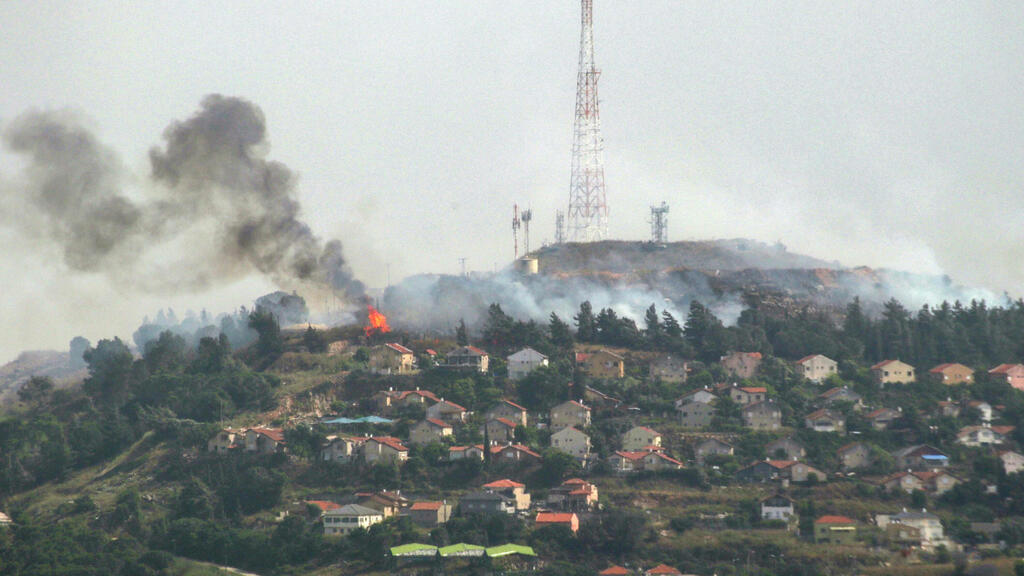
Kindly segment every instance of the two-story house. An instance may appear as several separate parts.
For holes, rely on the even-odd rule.
[[[421,445],[444,441],[442,439],[453,436],[453,427],[446,422],[432,418],[428,418],[417,423],[410,429],[409,440],[410,444]]]
[[[876,382],[883,386],[887,384],[902,384],[914,382],[916,381],[915,369],[911,366],[898,360],[885,360],[872,366],[871,371]]]
[[[658,432],[646,426],[634,426],[623,435],[622,442],[622,450],[627,451],[635,451],[661,448],[662,444],[662,435]]]
[[[453,369],[462,369],[484,373],[488,372],[489,364],[489,354],[481,349],[473,346],[461,346],[451,351],[447,354],[444,366]]]
[[[330,435],[325,438],[326,442],[321,449],[321,459],[325,461],[333,461],[345,463],[361,458],[361,448],[366,439],[365,437],[356,437],[337,435]]]
[[[835,361],[821,354],[813,354],[800,359],[795,364],[798,373],[806,379],[815,383],[819,383],[830,376],[837,374],[838,363]]]
[[[715,455],[730,456],[734,454],[734,447],[730,444],[717,438],[712,437],[698,443],[694,449],[696,460],[699,464],[703,464],[705,459],[709,456]]]
[[[410,349],[397,343],[386,343],[371,348],[369,354],[369,367],[371,372],[378,374],[409,374],[414,373],[416,369],[414,352]]]
[[[988,375],[995,380],[1007,382],[1011,387],[1020,390],[1024,390],[1024,365],[1020,364],[1002,364],[988,371]]]
[[[347,505],[325,511],[322,515],[324,534],[328,536],[339,535],[345,535],[358,528],[366,529],[375,524],[383,522],[384,516],[380,511],[355,504]]]
[[[947,385],[972,384],[974,380],[974,370],[962,364],[956,363],[942,363],[930,369],[928,375],[933,380]]]
[[[762,520],[779,520],[788,522],[790,518],[795,516],[793,500],[781,494],[776,494],[760,500],[760,510]]]
[[[747,405],[763,401],[767,399],[767,389],[764,387],[741,387],[734,385],[729,391],[730,398],[739,405]]]
[[[837,450],[837,455],[839,459],[842,470],[853,470],[868,467],[871,463],[871,450],[866,444],[859,442],[854,442],[843,446]]]
[[[776,430],[781,428],[782,416],[781,408],[775,403],[774,398],[744,405],[741,411],[743,422],[745,427],[757,430]]]
[[[550,429],[556,431],[566,427],[571,427],[583,428],[589,426],[591,422],[591,409],[587,406],[576,400],[570,400],[552,407],[550,413]]]
[[[845,418],[841,413],[827,409],[820,409],[808,414],[805,418],[805,426],[810,429],[816,432],[832,432],[845,433]]]
[[[592,378],[605,379],[620,379],[624,377],[624,358],[617,354],[608,350],[602,349],[595,352],[576,352],[576,361],[579,368],[583,373]]]
[[[720,362],[726,373],[737,379],[749,379],[754,377],[762,361],[762,355],[758,352],[732,352],[720,358]]]
[[[515,422],[517,425],[526,426],[528,422],[528,413],[526,408],[518,404],[507,399],[504,399],[485,413],[485,418],[489,420],[497,418],[503,418]]]
[[[550,439],[552,448],[569,454],[579,460],[585,462],[590,457],[591,444],[589,436],[575,428],[570,426],[562,429],[552,434]]]
[[[598,490],[595,485],[578,478],[573,478],[563,482],[561,485],[549,490],[546,501],[547,506],[556,510],[584,512],[598,508]]]
[[[678,357],[671,355],[661,355],[651,362],[649,366],[649,377],[669,383],[685,383],[687,376],[688,366],[688,362]]]
[[[531,348],[527,347],[507,357],[508,376],[511,381],[520,380],[537,368],[544,366],[548,366],[548,358],[543,354]]]
[[[368,437],[363,444],[363,459],[367,464],[384,463],[400,463],[405,462],[408,458],[408,448],[404,445],[400,439],[392,437]]]

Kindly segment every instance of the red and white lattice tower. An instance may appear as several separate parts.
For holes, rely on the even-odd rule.
[[[572,155],[572,162],[567,232],[568,241],[587,242],[603,240],[607,237],[608,209],[605,200],[605,186],[603,160],[603,140],[601,136],[597,86],[600,71],[595,67],[594,58],[592,9],[594,0],[582,0],[582,23]]]

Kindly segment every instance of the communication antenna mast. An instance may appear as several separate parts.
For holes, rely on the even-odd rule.
[[[557,209],[555,220],[556,229],[555,232],[555,244],[564,244],[566,240],[565,229],[565,215],[563,211]]]
[[[520,220],[521,220],[524,232],[524,255],[530,253],[529,230],[529,225],[532,218],[532,209],[522,210],[520,214]]]
[[[603,139],[601,135],[597,86],[600,73],[594,62],[593,27],[593,0],[581,0],[582,7],[581,32],[572,154],[568,231],[570,240],[576,242],[588,242],[604,240],[607,236],[608,222],[608,210],[605,200],[605,186],[603,160]]]
[[[662,244],[667,242],[667,214],[669,211],[669,207],[666,202],[662,201],[660,206],[650,206],[651,214],[651,232],[652,242]]]
[[[514,258],[518,260],[518,231],[520,228],[521,223],[519,214],[517,204],[514,204],[513,209],[513,214],[512,225],[514,245]]]

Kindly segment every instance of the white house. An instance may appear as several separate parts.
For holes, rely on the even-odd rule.
[[[372,525],[383,522],[384,517],[381,511],[355,504],[351,504],[324,512],[322,516],[324,529],[324,535],[344,535],[358,528],[368,529]]]
[[[662,435],[658,432],[645,426],[635,426],[626,432],[623,437],[622,444],[622,450],[627,451],[636,451],[645,450],[662,447]]]
[[[524,377],[536,368],[543,366],[548,366],[548,358],[544,355],[531,348],[527,347],[507,357],[508,376],[510,380],[518,380]]]
[[[555,449],[569,454],[580,460],[584,460],[588,459],[590,453],[591,445],[589,436],[573,427],[567,427],[551,435],[551,447]]]
[[[819,383],[828,377],[837,373],[837,362],[821,354],[817,354],[804,357],[796,362],[797,371],[805,378],[810,381]]]
[[[777,494],[762,500],[760,504],[761,510],[761,518],[764,520],[779,520],[788,521],[790,517],[794,515],[794,503],[790,498]]]

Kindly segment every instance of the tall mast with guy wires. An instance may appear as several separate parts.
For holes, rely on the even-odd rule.
[[[601,135],[597,85],[600,72],[595,66],[593,40],[593,0],[582,0],[582,22],[572,154],[572,164],[567,229],[568,240],[575,242],[588,242],[604,240],[607,236],[608,210],[605,199],[605,186],[603,160],[603,140]]]

